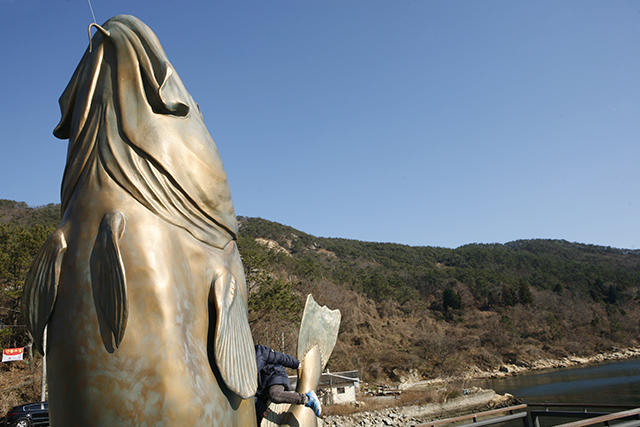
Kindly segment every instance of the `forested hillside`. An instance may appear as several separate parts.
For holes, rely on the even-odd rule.
[[[332,371],[358,369],[366,381],[393,381],[410,372],[423,377],[447,375],[476,366],[480,369],[496,368],[504,363],[525,363],[542,358],[592,354],[613,348],[638,345],[640,333],[639,289],[640,285],[640,252],[554,240],[523,240],[501,244],[472,244],[453,249],[364,242],[344,239],[315,237],[287,226],[258,218],[239,217],[240,232],[238,243],[245,268],[250,294],[250,324],[256,341],[294,354],[298,326],[305,296],[311,292],[319,303],[341,310],[343,317],[337,345],[329,364]],[[30,208],[23,203],[1,200],[0,205],[0,317],[4,326],[23,326],[19,300],[25,273],[41,243],[59,223],[59,205]],[[4,347],[21,346],[29,341],[23,327],[3,327],[0,331],[0,344]]]
[[[424,377],[449,374],[475,366],[481,369],[497,368],[504,363],[525,363],[544,358],[559,358],[571,355],[588,355],[618,347],[634,346],[638,343],[640,320],[639,300],[640,274],[640,252],[554,240],[523,240],[501,244],[472,244],[453,249],[364,242],[343,239],[319,238],[267,220],[241,217],[239,244],[254,297],[251,301],[254,316],[287,301],[287,307],[280,307],[281,317],[259,316],[259,324],[271,326],[259,329],[255,335],[276,345],[281,337],[277,334],[296,310],[291,293],[302,296],[311,291],[319,302],[342,311],[343,319],[337,347],[330,362],[332,370],[359,369],[368,380],[396,380],[410,370]]]

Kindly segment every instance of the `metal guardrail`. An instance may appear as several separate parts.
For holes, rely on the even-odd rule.
[[[530,414],[534,427],[540,427],[540,418],[544,417],[569,418],[582,418],[581,420],[557,425],[553,427],[585,427],[599,424],[615,427],[640,427],[640,408],[627,405],[593,404],[530,403],[503,408],[451,418],[414,425],[411,427],[435,427],[447,424],[452,424],[462,421],[473,420],[463,424],[456,424],[456,427],[483,427],[521,418],[524,427],[531,427]],[[587,411],[595,408],[604,409],[617,409],[632,408],[617,412]],[[549,410],[549,408],[562,408],[582,408],[582,411],[558,410]],[[528,410],[528,407],[544,407],[544,410]],[[510,414],[492,417],[490,416],[507,412]],[[612,420],[621,422],[611,424]],[[490,417],[480,420],[481,417]]]
[[[563,407],[567,408],[572,407],[577,407],[584,408],[586,413],[588,408],[612,408],[619,409],[623,408],[628,409],[633,409],[638,406],[632,405],[606,404],[595,404],[573,403],[544,402],[546,403],[528,403],[528,407],[543,407],[547,408],[556,407]]]
[[[503,408],[477,413],[451,418],[444,419],[411,426],[414,427],[431,427],[468,420],[472,420],[472,422],[458,425],[455,427],[467,427],[471,426],[476,427],[486,426],[512,420],[522,418],[524,427],[530,427],[527,411],[514,413],[514,411],[522,410],[527,408],[526,404],[519,405]],[[480,420],[478,420],[479,418],[508,412],[510,415],[507,415]]]
[[[623,420],[631,418],[631,420],[614,424],[615,427],[640,427],[640,408],[626,405],[588,404],[556,404],[529,404],[529,406],[538,406],[545,407],[545,411],[539,411],[531,410],[530,414],[535,427],[540,427],[540,418],[545,417],[549,417],[584,418],[580,420],[554,426],[556,427],[584,427],[602,423],[605,426],[610,426],[611,421]],[[614,408],[618,409],[625,408],[633,408],[622,411],[612,413],[608,412],[588,412],[588,408]],[[583,411],[569,411],[549,410],[550,407],[574,407],[580,407]]]

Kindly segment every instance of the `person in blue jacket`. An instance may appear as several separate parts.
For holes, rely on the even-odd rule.
[[[259,426],[267,407],[267,402],[280,403],[303,404],[313,410],[318,417],[321,413],[321,406],[316,394],[313,390],[303,394],[291,391],[288,376],[284,368],[300,369],[300,363],[298,359],[292,356],[278,352],[266,346],[258,344],[255,347],[258,377],[258,386],[255,397],[256,413]]]

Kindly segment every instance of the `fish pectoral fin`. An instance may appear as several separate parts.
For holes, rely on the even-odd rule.
[[[115,341],[115,346],[119,347],[124,337],[128,316],[128,306],[126,276],[118,241],[124,232],[125,224],[125,219],[123,214],[117,211],[110,211],[102,218],[96,244],[97,255],[91,262],[92,276],[96,278],[97,300],[100,309],[106,320]]]
[[[67,244],[62,230],[58,229],[48,237],[36,255],[26,277],[23,290],[22,303],[22,312],[28,328],[34,340],[34,346],[43,356],[45,351],[42,342],[45,327],[49,320],[56,300],[63,258],[67,248]]]
[[[215,356],[217,365],[222,377],[229,389],[244,399],[251,397],[255,394],[257,386],[257,371],[254,346],[248,321],[248,309],[240,291],[237,277],[227,271],[215,279],[214,286],[215,300],[217,316],[215,339]]]

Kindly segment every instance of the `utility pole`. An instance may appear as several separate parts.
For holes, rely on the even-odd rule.
[[[28,350],[29,369],[33,374],[34,370],[33,358],[33,354],[32,347],[33,341],[31,338],[31,340],[27,346]],[[32,336],[30,335],[29,335],[30,337]]]

